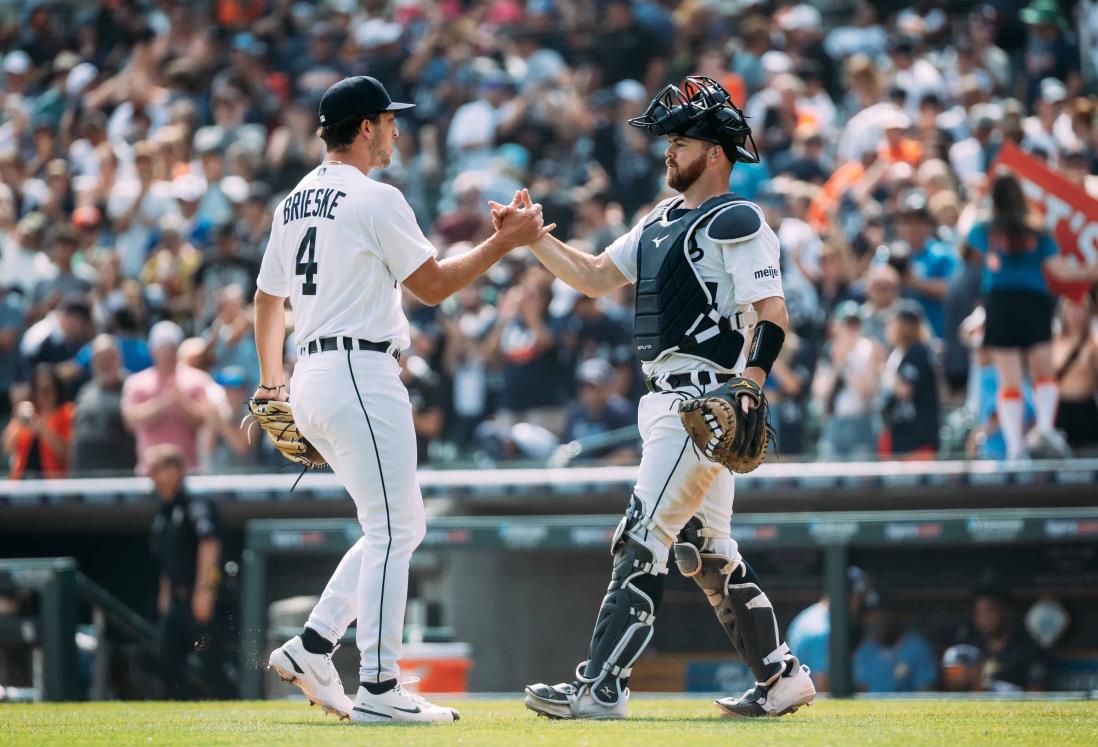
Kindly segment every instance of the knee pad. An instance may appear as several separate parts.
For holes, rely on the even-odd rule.
[[[629,676],[631,668],[651,638],[655,615],[662,597],[664,574],[659,570],[652,550],[627,534],[616,545],[611,581],[599,611],[586,660],[577,671],[578,679],[590,684],[593,697],[604,703],[617,703],[622,691],[621,681]]]

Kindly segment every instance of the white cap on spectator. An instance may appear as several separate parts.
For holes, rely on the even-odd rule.
[[[612,89],[616,97],[620,100],[632,102],[643,102],[647,97],[646,91],[643,85],[638,81],[631,79],[627,79],[617,82]]]
[[[207,185],[205,179],[195,174],[187,174],[179,175],[171,183],[171,195],[178,200],[185,202],[198,202],[206,191]]]
[[[802,31],[822,28],[822,18],[820,12],[815,8],[806,4],[799,4],[790,8],[779,16],[779,27],[785,31]]]
[[[772,77],[779,74],[792,72],[794,69],[794,64],[791,57],[783,51],[771,50],[762,55],[760,62],[765,74]]]
[[[900,107],[895,107],[883,117],[880,123],[882,130],[899,129],[907,131],[911,126],[911,119]]]
[[[16,50],[9,53],[3,60],[3,73],[10,74],[20,75],[28,73],[32,64],[31,59],[27,53],[21,50]]]
[[[71,69],[66,77],[65,84],[65,91],[68,96],[73,97],[81,95],[96,78],[99,73],[98,67],[88,62],[81,62]]]
[[[353,32],[353,37],[356,45],[363,51],[390,44],[400,39],[403,32],[402,26],[398,23],[387,21],[381,18],[371,18],[358,25]]]
[[[235,205],[239,205],[247,199],[249,192],[249,186],[247,180],[238,175],[230,175],[223,178],[219,183],[220,188],[228,200]]]
[[[1064,84],[1056,78],[1048,77],[1040,81],[1040,98],[1049,103],[1060,103],[1067,99],[1067,90]]]
[[[167,347],[178,348],[184,339],[184,334],[181,328],[175,323],[169,320],[164,320],[153,325],[149,332],[148,343],[150,350],[154,350]]]

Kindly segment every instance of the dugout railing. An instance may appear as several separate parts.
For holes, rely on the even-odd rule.
[[[823,590],[831,600],[831,693],[841,697],[853,693],[850,653],[847,576],[850,552],[862,548],[947,550],[958,547],[1002,545],[1024,546],[1098,542],[1098,508],[1072,508],[765,514],[736,515],[733,531],[746,555],[768,550],[809,551],[822,554]],[[473,586],[489,588],[498,584],[523,585],[522,577],[491,577],[467,573],[460,561],[461,554],[477,550],[503,554],[536,551],[548,557],[565,553],[601,552],[601,561],[609,568],[605,552],[618,516],[513,516],[509,517],[442,517],[431,519],[421,551],[449,559],[438,564],[451,598],[474,603]],[[256,662],[265,659],[267,608],[270,603],[271,563],[277,559],[332,556],[332,564],[361,535],[357,522],[342,520],[258,520],[247,523],[242,578],[242,660]],[[504,602],[493,612],[498,629],[522,630],[527,620],[538,617],[538,610]],[[264,697],[264,675],[259,667],[244,667],[241,692],[244,698]],[[487,635],[480,649],[493,646],[491,632],[458,626],[458,635]],[[551,602],[543,594],[542,607]]]
[[[75,559],[66,557],[49,558],[0,559],[0,594],[32,594],[37,598],[31,613],[0,618],[0,642],[30,647],[36,654],[33,670],[33,686],[37,699],[45,701],[63,701],[82,700],[89,694],[92,699],[102,699],[106,691],[106,633],[109,627],[115,629],[152,659],[159,643],[155,625],[127,606],[107,590],[80,572]],[[87,694],[78,675],[77,626],[79,604],[87,605],[95,634],[96,644]],[[205,686],[196,663],[184,658],[182,675],[201,692]]]

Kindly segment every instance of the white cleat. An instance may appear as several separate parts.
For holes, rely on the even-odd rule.
[[[295,636],[280,647],[274,650],[269,657],[269,668],[275,671],[283,681],[296,685],[305,695],[312,705],[319,705],[326,714],[331,713],[342,719],[352,717],[353,702],[346,695],[330,654],[316,654],[308,652],[304,647],[300,636]]]
[[[810,705],[816,694],[807,666],[799,665],[790,675],[780,677],[770,686],[758,684],[739,698],[722,698],[715,701],[723,716],[761,717],[771,716],[776,717],[796,712],[801,706]]]
[[[541,715],[556,719],[611,720],[628,718],[628,707],[629,689],[625,688],[614,704],[605,704],[595,699],[588,683],[578,681],[569,683],[562,683],[552,686],[541,683],[526,686],[524,703],[526,707]],[[608,686],[608,695],[612,694]]]
[[[385,693],[375,695],[360,686],[349,718],[354,722],[365,723],[388,723],[405,721],[420,722],[453,722],[459,720],[460,714],[455,709],[434,705],[418,694],[405,689],[402,685],[414,683],[419,678],[408,678]]]

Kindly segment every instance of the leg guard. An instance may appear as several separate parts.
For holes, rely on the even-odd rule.
[[[705,594],[727,636],[758,682],[768,684],[786,671],[785,660],[791,658],[788,646],[781,637],[772,605],[760,587],[758,577],[750,566],[740,557],[734,559],[708,550],[711,544],[699,518],[693,517],[684,528],[673,548],[677,565],[684,576],[693,578]]]
[[[577,679],[589,685],[594,699],[607,705],[619,702],[632,666],[652,637],[654,618],[662,596],[664,577],[657,565],[653,551],[632,537],[629,531],[640,516],[633,505],[641,503],[634,497],[613,544],[614,565],[610,584],[598,614],[586,661],[577,668]]]

